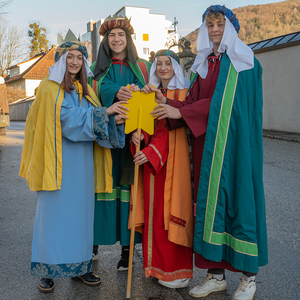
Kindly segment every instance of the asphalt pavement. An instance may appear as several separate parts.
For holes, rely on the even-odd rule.
[[[50,294],[44,294],[39,292],[36,278],[30,275],[31,244],[36,205],[36,194],[30,191],[24,179],[18,176],[24,135],[24,122],[12,122],[10,127],[6,129],[6,136],[0,136],[0,300],[38,300],[42,299],[57,300],[92,300],[96,299],[111,300],[126,299],[127,272],[117,272],[116,267],[120,256],[121,248],[119,244],[100,247],[100,260],[93,263],[93,271],[101,277],[102,282],[99,287],[91,288],[81,283],[68,278],[55,280],[55,291]],[[300,135],[285,133],[281,135],[274,132],[264,132],[264,182],[265,186],[269,252],[269,264],[261,268],[257,278],[257,290],[254,299],[282,300],[289,299],[298,300],[300,292],[300,273],[297,268],[300,264],[300,207],[299,203],[300,187]],[[192,299],[188,294],[189,289],[199,283],[206,276],[206,271],[194,268],[194,279],[191,280],[189,288],[171,290],[158,284],[155,278],[145,278],[139,246],[135,253],[135,260],[133,268],[131,299],[142,300],[173,299],[171,300]],[[240,274],[227,271],[228,290],[210,295],[204,299],[211,300],[229,300],[238,286]]]

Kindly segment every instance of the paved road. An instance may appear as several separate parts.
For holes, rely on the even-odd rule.
[[[101,256],[99,262],[94,263],[93,267],[95,272],[100,275],[102,282],[101,286],[94,288],[90,288],[79,282],[74,282],[69,279],[60,279],[55,281],[55,291],[51,294],[42,294],[38,291],[36,278],[30,275],[30,267],[31,243],[36,203],[36,195],[28,189],[26,182],[18,176],[24,133],[24,123],[14,122],[7,130],[6,136],[0,136],[0,300],[7,300],[45,300],[97,300],[114,300],[125,299],[127,272],[116,272],[116,265],[119,259],[120,245],[101,247]],[[298,269],[300,262],[300,207],[299,203],[300,187],[300,143],[264,138],[264,175],[267,211],[267,216],[269,251],[269,264],[261,268],[257,280],[257,290],[254,300],[263,299],[273,300],[300,299],[300,273]],[[150,299],[154,300],[163,299],[193,299],[187,295],[189,288],[172,291],[159,285],[155,279],[145,278],[141,258],[136,251],[133,273],[131,299],[142,300]],[[227,291],[207,296],[206,300],[230,300],[237,286],[240,274],[227,273],[228,287]],[[195,286],[205,275],[205,270],[195,269],[191,287]]]

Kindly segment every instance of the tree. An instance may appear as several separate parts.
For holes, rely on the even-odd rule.
[[[20,88],[18,88],[14,89],[13,87],[9,86],[7,86],[7,99],[9,103],[10,103],[14,102],[18,100],[26,97],[26,91],[24,89]]]
[[[1,14],[5,14],[8,12],[4,11],[4,9],[11,1],[12,3],[12,0],[11,0],[7,0],[3,1],[0,1],[0,16]]]
[[[18,60],[22,59],[24,56],[24,51],[26,43],[25,44],[24,36],[23,32],[18,29],[17,27],[13,26],[10,27],[7,20],[2,16],[0,14],[0,54],[1,52],[0,59],[0,76],[4,76],[3,75],[8,72],[6,71],[12,64]]]
[[[46,35],[47,31],[46,28],[40,26],[39,22],[35,22],[30,24],[29,25],[28,35],[30,38],[30,43],[31,41],[30,50],[31,48],[30,57],[31,57],[43,51],[45,51],[49,49],[48,44],[48,40]]]

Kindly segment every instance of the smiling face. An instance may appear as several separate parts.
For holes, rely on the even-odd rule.
[[[75,78],[76,74],[80,71],[83,63],[83,53],[77,50],[70,50],[67,56],[66,61],[66,65],[67,71],[70,75],[71,78]]]
[[[108,35],[108,43],[110,50],[111,48],[112,56],[113,56],[119,59],[124,59],[127,55],[127,51],[126,46],[127,48],[127,42],[126,35],[125,31],[119,28],[114,28],[116,29],[112,29],[110,33]]]
[[[222,15],[215,18],[212,17],[207,19],[206,21],[206,25],[208,29],[208,33],[210,41],[212,42],[214,46],[214,50],[217,50],[222,40],[224,32],[225,27],[225,23],[226,21],[223,15]]]
[[[171,58],[167,56],[158,56],[157,58],[156,71],[156,75],[161,79],[163,87],[166,89],[169,82],[174,75],[174,72],[171,60]]]

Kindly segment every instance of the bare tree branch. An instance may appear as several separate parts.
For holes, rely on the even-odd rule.
[[[24,58],[24,51],[26,48],[25,46],[26,44],[23,32],[19,30],[15,25],[10,27],[7,21],[4,17],[0,15],[0,54],[1,52],[0,61],[0,76],[3,76],[3,74],[7,73],[7,69],[14,63],[23,58]]]
[[[5,1],[1,1],[0,4],[0,15],[4,14],[8,13],[2,9],[5,9],[6,5],[7,7],[9,3],[13,1],[14,0],[7,0]]]

